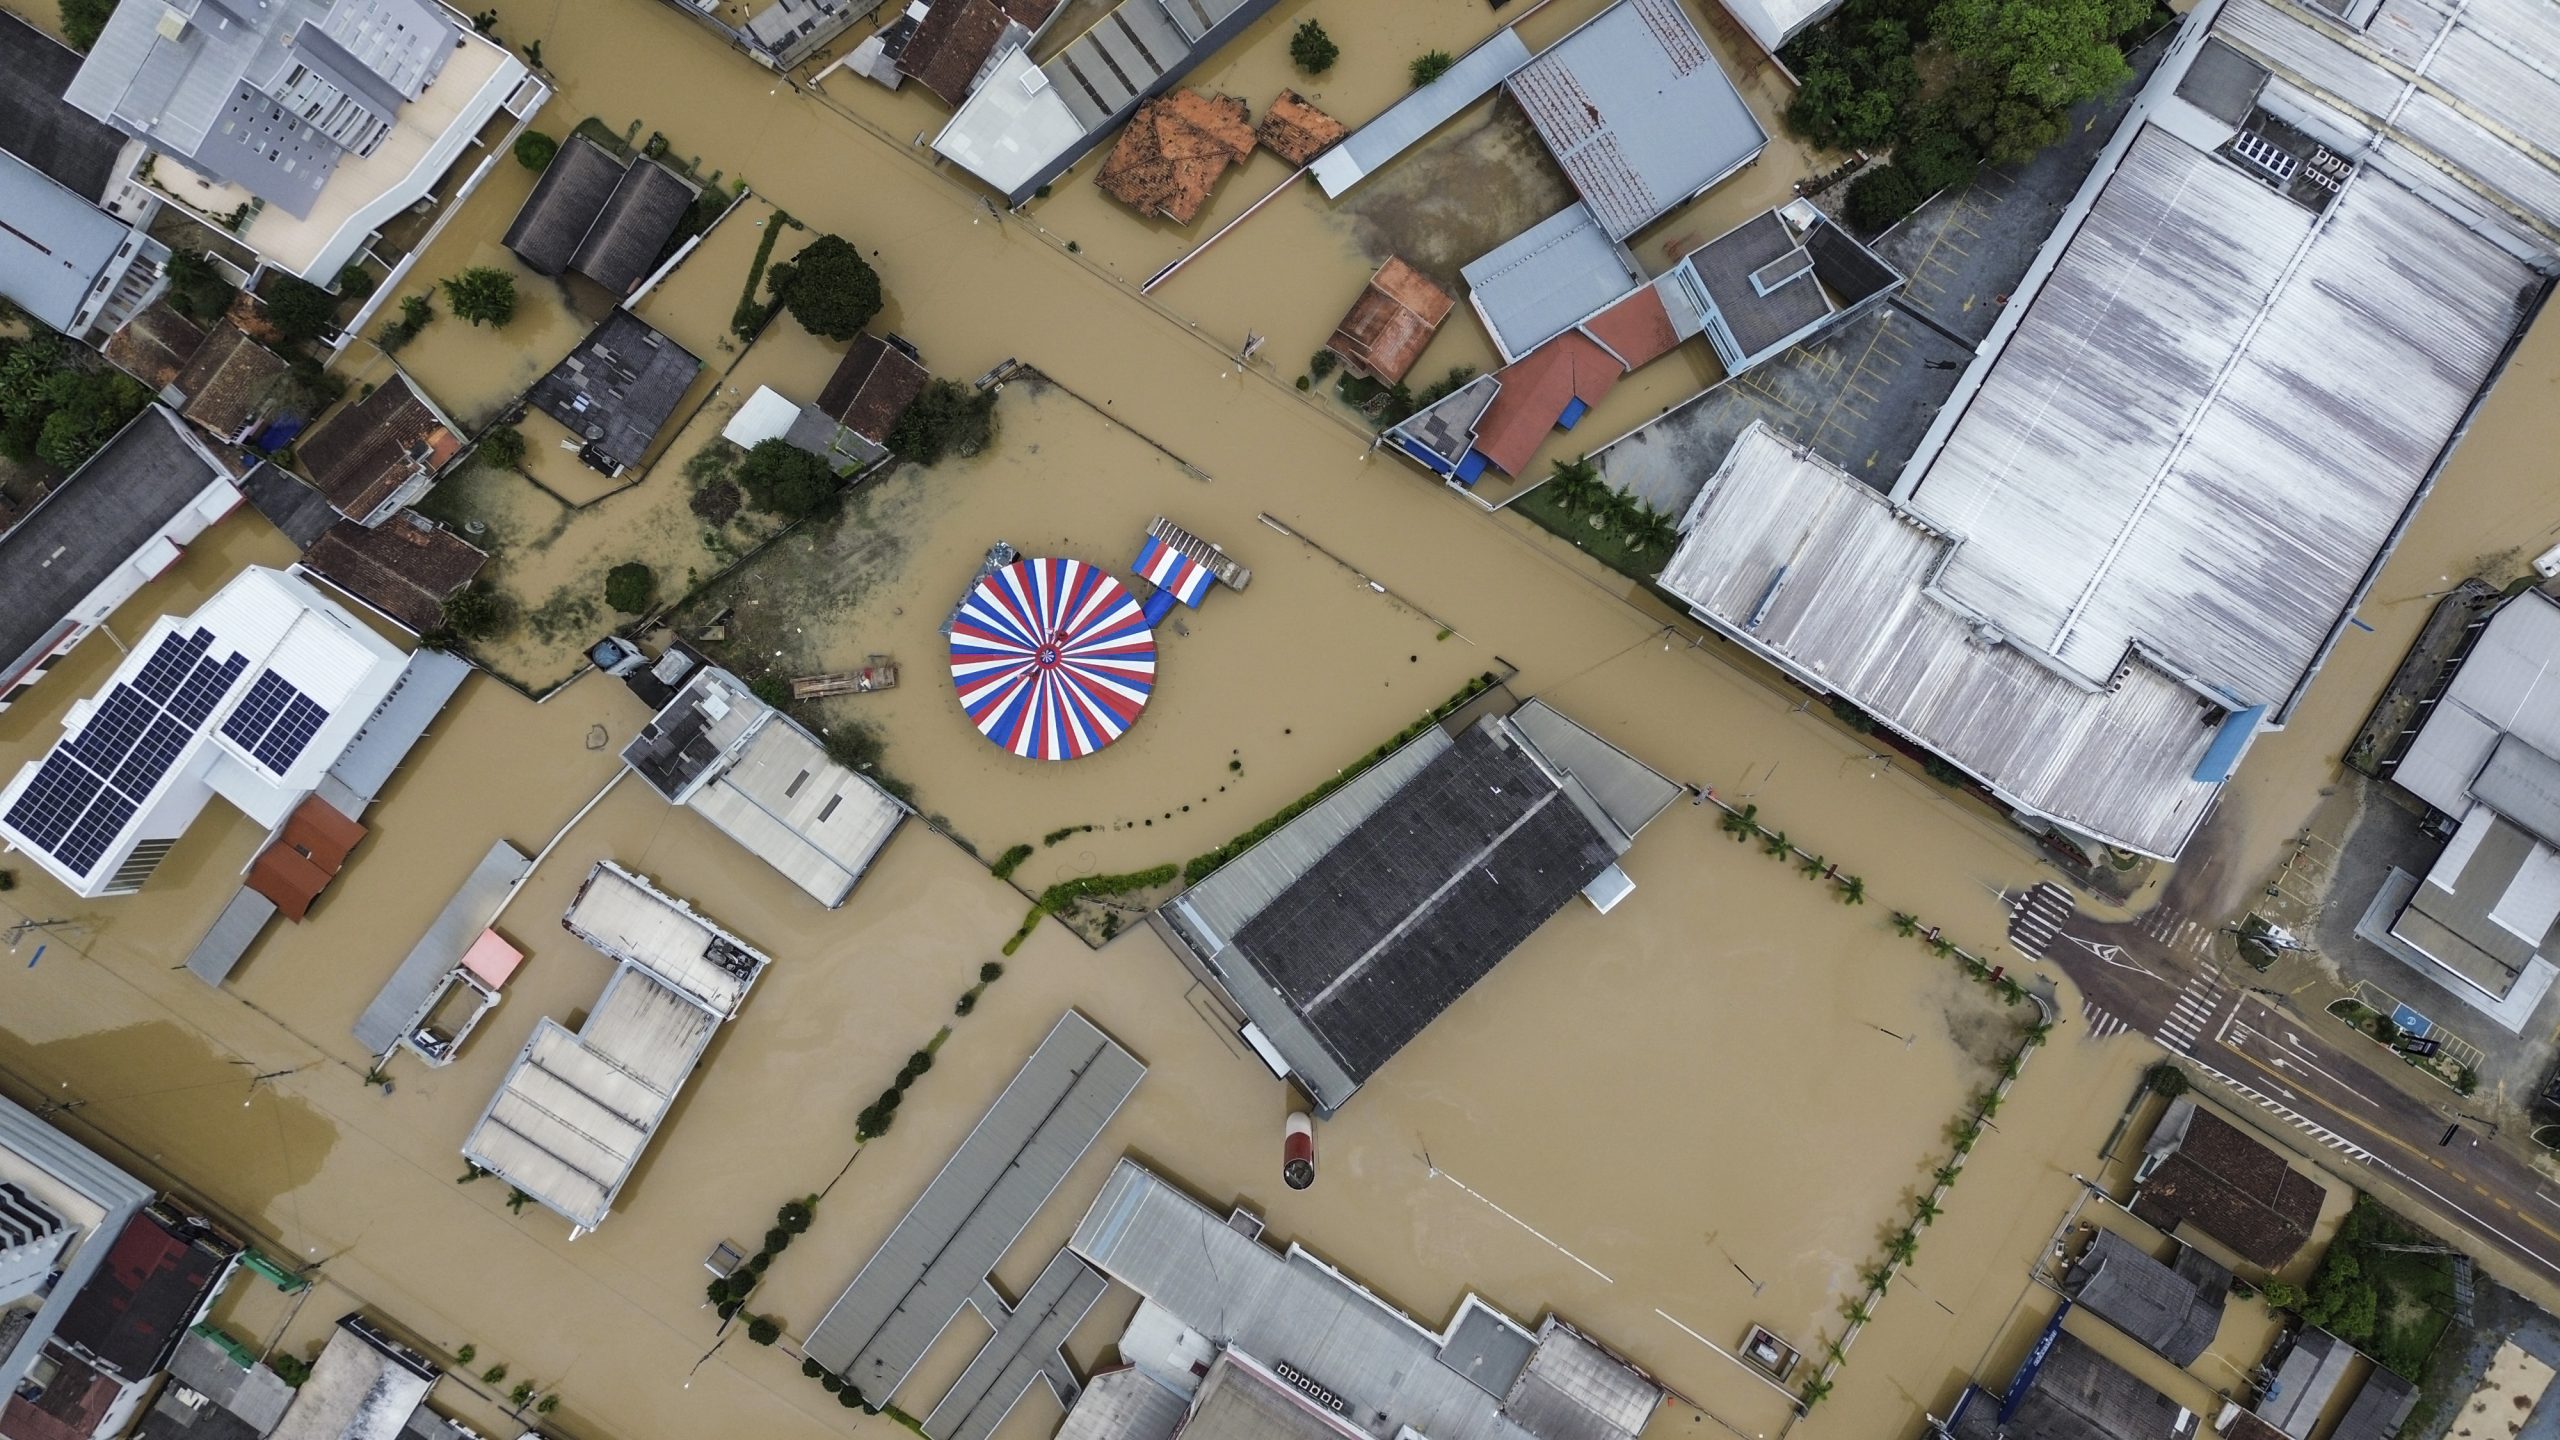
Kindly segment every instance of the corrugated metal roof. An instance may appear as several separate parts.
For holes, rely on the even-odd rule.
[[[1472,302],[1506,360],[1516,360],[1647,282],[1647,277],[1586,204],[1576,203],[1510,239],[1461,269]]]
[[[2440,812],[2459,817],[2472,808],[2471,786],[2503,736],[2511,734],[2546,754],[2560,754],[2560,602],[2535,589],[2507,601],[2490,617],[2390,777]]]
[[[2560,762],[2511,732],[2500,739],[2470,787],[2478,799],[2547,845],[2560,846]]]
[[[404,1038],[440,985],[489,923],[510,890],[531,868],[531,860],[507,841],[494,842],[353,1025],[354,1034],[367,1055],[384,1056]]]
[[[133,232],[85,198],[72,192],[17,157],[0,150],[0,212],[9,215],[9,224],[0,228],[0,294],[57,331],[76,333],[84,327],[76,322],[96,283]]]
[[[1328,198],[1336,198],[1417,143],[1529,63],[1531,53],[1512,28],[1506,27],[1460,57],[1456,64],[1431,84],[1415,89],[1313,162],[1314,173]]]
[[[1551,765],[1576,779],[1624,836],[1632,838],[1683,793],[1684,788],[1538,699],[1532,698],[1507,717],[1508,723],[1523,733]]]
[[[1034,1382],[1045,1380],[1063,1404],[1073,1399],[1075,1383],[1060,1348],[1109,1287],[1105,1277],[1063,1249],[1047,1265],[955,1383],[922,1422],[923,1432],[934,1440],[988,1440]]]
[[[185,968],[209,985],[221,986],[244,957],[245,953],[279,909],[274,901],[244,886],[230,900],[186,959]]]
[[[473,670],[469,663],[447,652],[423,649],[412,653],[399,679],[332,767],[328,775],[360,804],[370,804],[385,788],[396,771]]]
[[[2193,781],[2191,772],[2214,736],[2195,691],[2139,658],[2111,690],[2081,687],[2009,645],[1990,643],[1963,615],[1926,592],[1951,542],[1903,513],[1866,485],[1754,423],[1691,507],[1684,540],[1658,582],[1698,615],[1819,689],[1840,695],[1965,768],[2015,805],[2144,854],[2173,855],[2205,814],[2216,788]]]
[[[1138,1084],[1146,1068],[1081,1015],[1069,1010],[1056,1025],[808,1337],[804,1352],[881,1403],[893,1394]]]
[[[1768,137],[1678,0],[1619,0],[1516,71],[1507,84],[1583,198],[1599,216],[1610,238],[1622,240],[1754,158]]]
[[[727,930],[609,860],[595,865],[561,920],[565,929],[610,958],[644,967],[661,980],[721,1017],[733,1017],[770,959]]]
[[[1089,1381],[1053,1440],[1172,1440],[1188,1414],[1188,1394],[1125,1363],[1096,1373]]]

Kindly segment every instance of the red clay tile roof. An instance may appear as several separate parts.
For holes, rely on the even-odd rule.
[[[905,351],[866,331],[857,337],[819,396],[818,408],[873,444],[885,445],[890,430],[920,394],[930,378],[928,371]]]
[[[226,442],[237,443],[266,414],[266,396],[289,369],[286,361],[261,345],[236,326],[227,322],[218,325],[173,382],[187,398],[180,414]]]
[[[2323,1184],[2293,1169],[2284,1157],[2208,1110],[2196,1106],[2184,1138],[2135,1195],[2134,1213],[2166,1231],[2188,1224],[2249,1262],[2270,1269],[2281,1268],[2307,1241],[2326,1193]]]
[[[1577,331],[1567,331],[1497,373],[1500,389],[1477,427],[1474,448],[1504,474],[1519,477],[1572,399],[1578,398],[1595,407],[1626,372],[1605,350]]]
[[[313,901],[340,869],[352,848],[367,832],[365,827],[347,818],[316,796],[308,797],[290,817],[280,838],[257,857],[246,878],[246,887],[273,901],[288,920],[298,922],[305,918]]]
[[[113,334],[103,348],[106,357],[156,391],[173,383],[206,338],[203,330],[162,301],[154,303]]]
[[[1348,135],[1348,128],[1308,102],[1294,90],[1283,90],[1271,103],[1255,133],[1258,142],[1292,165],[1304,166]]]
[[[1634,370],[1675,349],[1679,341],[1658,291],[1649,283],[1591,318],[1583,327]]]
[[[1325,346],[1353,370],[1392,384],[1401,381],[1416,363],[1455,303],[1451,296],[1428,277],[1394,255],[1374,275]]]
[[[1010,22],[1005,10],[990,0],[936,0],[898,60],[898,67],[956,109],[966,100],[971,84]]]
[[[432,475],[459,454],[462,442],[404,377],[396,375],[363,401],[346,407],[305,435],[297,446],[298,457],[316,487],[340,513],[361,522],[422,469]]]
[[[441,627],[443,602],[469,583],[486,563],[488,556],[467,541],[413,511],[403,510],[371,529],[343,520],[322,534],[302,559],[305,566],[415,633],[422,634]]]
[[[1036,32],[1059,7],[1063,0],[997,0],[1001,7],[1011,19]]]
[[[1212,97],[1191,89],[1178,89],[1139,105],[1095,176],[1102,190],[1144,215],[1161,215],[1183,225],[1195,219],[1229,165],[1249,159],[1255,140],[1246,103],[1229,95]]]

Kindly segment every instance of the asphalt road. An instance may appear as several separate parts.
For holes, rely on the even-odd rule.
[[[2343,1161],[2382,1170],[2449,1221],[2518,1258],[2545,1281],[2560,1282],[2560,1187],[2499,1145],[2449,1091],[2440,1103],[2412,1096],[2330,1039],[2334,1027],[2300,1011],[2284,993],[2255,986],[2256,972],[2217,960],[2216,921],[2182,914],[2175,884],[2164,904],[2129,922],[2107,924],[2073,912],[2069,890],[2048,883],[2013,899],[2011,944],[2062,967],[2084,993],[2083,1018],[2093,1038],[2139,1029],[2187,1067],[2220,1081]]]

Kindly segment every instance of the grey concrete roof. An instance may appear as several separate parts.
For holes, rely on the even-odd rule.
[[[306,549],[340,519],[324,495],[298,476],[278,464],[262,461],[240,480],[239,485],[254,508],[296,545],[297,549]]]
[[[405,671],[331,769],[327,778],[360,808],[374,801],[472,670],[471,664],[447,652],[421,648],[411,654]],[[360,810],[344,810],[352,816]]]
[[[1084,1389],[1053,1440],[1171,1440],[1188,1415],[1188,1394],[1125,1363],[1096,1373]]]
[[[81,55],[14,15],[0,12],[0,150],[17,156],[69,190],[93,202],[103,200],[126,138],[120,133],[68,104],[62,97],[81,66]]]
[[[590,463],[611,474],[640,463],[702,368],[697,356],[619,307],[528,392],[528,400],[585,441]]]
[[[6,1176],[20,1161],[88,1200],[102,1212],[100,1221],[79,1244],[31,1321],[0,1356],[0,1394],[16,1384],[47,1343],[80,1291],[104,1264],[112,1238],[152,1199],[152,1189],[30,1111],[0,1096],[0,1176]]]
[[[1106,1278],[1063,1249],[1048,1264],[1009,1313],[985,1316],[997,1329],[922,1423],[923,1432],[934,1440],[988,1440],[1034,1382],[1046,1382],[1062,1405],[1073,1403],[1077,1386],[1061,1350],[1067,1339],[1108,1289]]]
[[[2007,1424],[1995,1426],[1994,1416],[2000,1407],[1997,1395],[1975,1396],[1957,1429],[1959,1440],[2144,1440],[2174,1440],[2181,1433],[2174,1428],[2184,1411],[2172,1400],[2067,1332],[2058,1335],[2033,1383]]]
[[[2377,1367],[2371,1371],[2328,1440],[2391,1440],[2414,1408],[2419,1395],[2411,1383],[2393,1372]]]
[[[1470,302],[1507,359],[1517,359],[1645,283],[1646,277],[1622,245],[1610,236],[1587,204],[1577,203],[1541,222],[1461,268]]]
[[[440,1372],[356,1315],[349,1315],[334,1329],[305,1382],[299,1388],[271,1440],[395,1440],[432,1388]]]
[[[2470,788],[2476,798],[2547,845],[2560,847],[2560,761],[2516,734],[2509,733],[2501,737]]]
[[[219,987],[225,982],[278,910],[275,901],[244,885],[237,891],[186,958],[185,967],[205,983]]]
[[[1620,241],[1753,159],[1767,143],[1767,135],[1678,0],[1619,0],[1516,71],[1506,83],[1609,236]]]
[[[2524,592],[2501,605],[2489,619],[2391,773],[2391,779],[2439,811],[2459,818],[2474,803],[2470,788],[2503,738],[2512,734],[2547,755],[2560,754],[2560,602],[2537,589]]]
[[[54,330],[77,333],[82,306],[134,232],[81,195],[71,192],[26,161],[0,151],[0,212],[10,219],[0,230],[0,294]]]
[[[490,922],[507,893],[530,869],[530,859],[503,839],[492,844],[356,1021],[353,1032],[368,1055],[383,1056],[399,1043],[417,1021],[445,975],[454,968]]]
[[[264,1365],[242,1366],[226,1349],[191,1331],[181,1339],[170,1363],[170,1377],[240,1418],[262,1435],[273,1428],[291,1401],[294,1391]]]
[[[1537,1349],[1507,1393],[1498,1395],[1441,1359],[1472,1305],[1465,1305],[1447,1332],[1434,1332],[1302,1248],[1276,1252],[1134,1161],[1122,1160],[1074,1231],[1068,1247],[1142,1298],[1141,1316],[1157,1308],[1210,1347],[1292,1367],[1342,1400],[1341,1423],[1380,1440],[1393,1440],[1406,1426],[1435,1440],[1633,1440],[1664,1393],[1648,1378],[1552,1318],[1539,1332]],[[1186,1366],[1191,1356],[1140,1352],[1127,1357],[1165,1383],[1188,1390],[1198,1383]]]
[[[882,1404],[894,1393],[1146,1074],[1144,1065],[1080,1015],[1069,1010],[1054,1027],[807,1338],[805,1353]]]
[[[145,543],[226,474],[165,407],[155,404],[140,413],[0,538],[0,674],[16,674],[30,658],[57,643],[74,606],[134,558]]]
[[[1413,90],[1315,160],[1311,167],[1328,198],[1335,198],[1380,169],[1498,86],[1531,60],[1531,54],[1514,29],[1506,26],[1457,59],[1456,64],[1430,84]]]
[[[1756,215],[1683,258],[1682,267],[1703,291],[1706,327],[1729,373],[1745,368],[1757,358],[1782,348],[1789,337],[1809,328],[1832,312],[1816,273],[1812,255],[1775,211]]]
[[[2175,1266],[2163,1264],[2118,1232],[2102,1229],[2066,1275],[2063,1286],[2082,1306],[2178,1366],[2191,1365],[2213,1344],[2232,1280],[2229,1272],[2191,1247],[2182,1247]]]
[[[2348,1367],[2359,1357],[2351,1347],[2325,1330],[2311,1327],[2299,1333],[2278,1368],[2274,1395],[2261,1403],[2257,1413],[2294,1440],[2307,1440],[2321,1415],[2342,1384]]]

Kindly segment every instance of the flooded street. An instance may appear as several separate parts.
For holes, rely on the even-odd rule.
[[[841,524],[795,531],[728,591],[740,653],[788,674],[896,657],[903,684],[808,716],[876,726],[891,770],[981,856],[1089,824],[1024,865],[1018,884],[1185,860],[1270,816],[1482,672],[1497,671],[1676,780],[1715,789],[1868,883],[1861,907],[1719,831],[1715,808],[1674,803],[1624,860],[1639,889],[1610,915],[1572,904],[1399,1055],[1321,1135],[1322,1180],[1292,1193],[1276,1173],[1286,1096],[1150,931],[1094,949],[1043,923],[968,1018],[952,1006],[1023,920],[1025,898],[924,823],[905,826],[841,911],[825,911],[699,819],[626,782],[593,806],[646,712],[619,684],[586,674],[536,704],[487,676],[471,680],[366,822],[373,830],[304,925],[274,925],[224,991],[174,969],[229,897],[261,834],[217,804],[136,897],[82,903],[22,865],[0,920],[57,920],[42,962],[0,972],[0,1084],[321,1272],[316,1304],[241,1288],[235,1323],[298,1348],[360,1303],[449,1357],[463,1345],[562,1396],[561,1434],[600,1437],[889,1435],[799,1374],[796,1356],[717,1336],[701,1261],[723,1239],[751,1245],[781,1201],[822,1191],[815,1227],[778,1260],[753,1305],[805,1335],[1061,1011],[1076,1006],[1149,1064],[1151,1076],[996,1273],[1019,1294],[1125,1152],[1221,1207],[1237,1202],[1436,1328],[1471,1289],[1526,1321],[1553,1310],[1637,1361],[1714,1418],[1672,1407],[1655,1434],[1776,1436],[1789,1403],[1719,1353],[1756,1322],[1818,1355],[2016,1036],[2006,1011],[1888,920],[1905,910],[2016,973],[2000,894],[2049,876],[2026,835],[1835,724],[1826,711],[1525,520],[1485,513],[1382,455],[1339,404],[1290,385],[1394,235],[1302,183],[1148,298],[1134,285],[1287,178],[1268,154],[1238,168],[1194,227],[1137,221],[1091,186],[1091,159],[1021,218],[1001,217],[906,139],[940,125],[939,102],[840,73],[799,94],[666,5],[562,0],[501,11],[499,35],[540,46],[562,90],[536,127],[641,124],[756,191],[639,310],[706,363],[647,477],[582,509],[509,476],[464,475],[440,501],[479,516],[529,625],[490,658],[529,690],[561,680],[601,629],[601,570],[646,556],[668,592],[752,547],[759,531],[705,535],[681,470],[759,383],[812,400],[843,351],[782,319],[744,350],[726,328],[774,210],[875,251],[889,304],[874,326],[912,338],[935,374],[969,379],[1016,358],[1045,375],[1008,384],[989,453],[865,487]],[[708,1055],[607,1222],[578,1241],[538,1206],[510,1214],[502,1181],[461,1184],[458,1146],[539,1017],[577,1022],[611,967],[555,923],[582,876],[604,857],[641,870],[777,959]],[[2067,985],[2054,1042],[2039,1052],[1805,1436],[1895,1437],[2013,1358],[2029,1278],[2155,1048],[2136,1034],[2089,1042]],[[1009,759],[970,730],[949,688],[938,629],[991,540],[1123,570],[1154,514],[1225,545],[1255,576],[1166,626],[1158,692],[1130,736],[1097,758],[1055,766]],[[2533,554],[2560,525],[2544,467],[2560,440],[2560,332],[2527,342],[2292,729],[2261,739],[2226,798],[2208,874],[2234,904],[2314,808],[2342,746],[2439,591],[2490,555]],[[347,1028],[494,838],[539,852],[557,841],[497,925],[529,959],[452,1067],[394,1061],[384,1093]],[[1263,104],[1285,83],[1354,123],[1395,97],[1412,54],[1473,43],[1489,15],[1468,0],[1281,6],[1192,82]],[[517,321],[495,333],[442,316],[397,358],[459,417],[484,419],[574,345],[587,324],[551,282],[526,278]],[[117,616],[125,636],[292,547],[244,509]],[[1815,162],[1780,137],[1758,164],[1643,241],[1648,267],[1782,196]],[[0,720],[0,772],[39,754],[119,655],[94,638]],[[533,177],[507,161],[436,241],[409,286],[508,257],[498,243]],[[1595,443],[1713,379],[1713,364],[1672,357],[1623,384],[1579,434]],[[853,1114],[946,1024],[953,1031],[884,1138],[855,1151]],[[1321,87],[1290,78],[1286,31],[1323,17],[1346,51]],[[964,1317],[899,1398],[912,1411],[936,1398],[984,1333]],[[1462,308],[1415,373],[1491,363],[1490,343]],[[456,1373],[438,1400],[498,1434],[503,1386]],[[1070,1344],[1080,1366],[1102,1360],[1129,1308],[1118,1296]],[[1044,1440],[1058,1409],[1036,1393],[1006,1422],[1004,1440]],[[1600,7],[1553,0],[1527,26],[1537,44]],[[1741,78],[1774,133],[1775,80]],[[1271,338],[1250,372],[1231,358],[1248,328]]]

